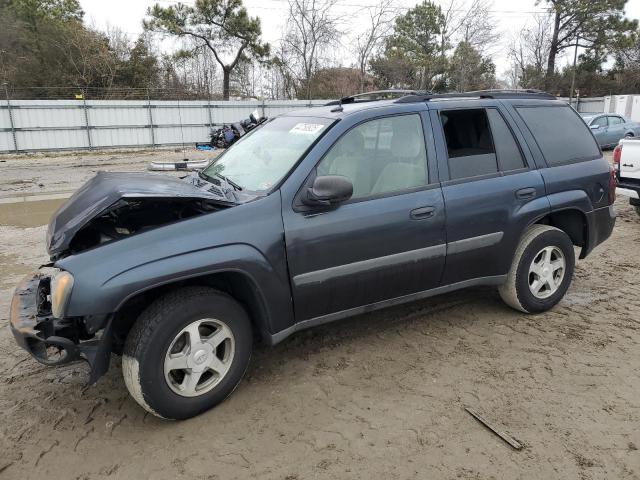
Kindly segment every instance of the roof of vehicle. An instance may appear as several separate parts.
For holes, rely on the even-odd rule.
[[[488,90],[453,93],[438,94],[427,91],[401,90],[383,90],[344,97],[338,100],[331,101],[322,106],[288,112],[287,116],[297,116],[335,118],[340,118],[352,113],[367,109],[395,105],[447,100],[456,100],[460,101],[486,99],[537,100],[558,100],[555,96],[548,93],[536,90]]]

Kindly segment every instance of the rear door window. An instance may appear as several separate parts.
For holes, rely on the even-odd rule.
[[[612,125],[619,125],[623,123],[624,123],[624,121],[621,117],[615,116],[610,116],[609,119],[609,124]]]
[[[569,163],[594,159],[600,157],[600,151],[598,145],[585,124],[570,106],[539,106],[537,107],[517,107],[518,112],[535,138],[536,142],[549,166],[554,166]]]
[[[452,180],[490,174],[498,172],[498,165],[496,153],[493,144],[488,118],[485,109],[461,109],[457,110],[440,111],[440,116],[447,146],[450,176]]]
[[[447,145],[450,178],[454,180],[497,173],[501,171],[510,171],[524,168],[525,164],[521,151],[508,125],[498,110],[494,108],[481,109],[465,109],[442,111],[440,115]]]

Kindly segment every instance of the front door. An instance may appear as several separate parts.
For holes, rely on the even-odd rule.
[[[353,127],[336,142],[316,167],[316,175],[341,175],[350,179],[354,186],[353,198],[331,210],[302,210],[283,208],[285,239],[297,321],[364,311],[366,306],[439,286],[445,259],[444,204],[441,190],[435,179],[429,179],[422,117],[417,113],[372,119]]]

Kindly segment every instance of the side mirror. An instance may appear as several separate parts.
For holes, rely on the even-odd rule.
[[[335,175],[329,175],[325,176],[319,176],[315,178],[312,187],[308,188],[302,199],[303,203],[308,206],[332,206],[343,202],[349,199],[353,194],[353,185],[349,179],[343,176]]]
[[[590,125],[590,127],[592,130],[598,130],[600,127],[601,126],[597,124],[594,124]]]

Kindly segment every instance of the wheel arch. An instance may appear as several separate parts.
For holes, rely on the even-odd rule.
[[[537,218],[531,222],[529,226],[536,224],[540,224],[552,226],[561,230],[567,234],[575,246],[581,247],[580,258],[584,258],[586,250],[588,246],[589,236],[589,231],[587,217],[585,213],[580,209],[576,208],[563,208],[551,211]]]
[[[171,291],[189,286],[203,286],[222,291],[228,294],[241,304],[248,314],[255,332],[264,340],[268,340],[270,336],[270,315],[264,294],[255,280],[246,271],[231,269],[227,269],[210,273],[174,280],[167,283],[152,286],[135,292],[122,300],[114,314],[114,336],[116,340],[116,351],[118,345],[122,345],[129,331],[142,311],[155,300]]]

